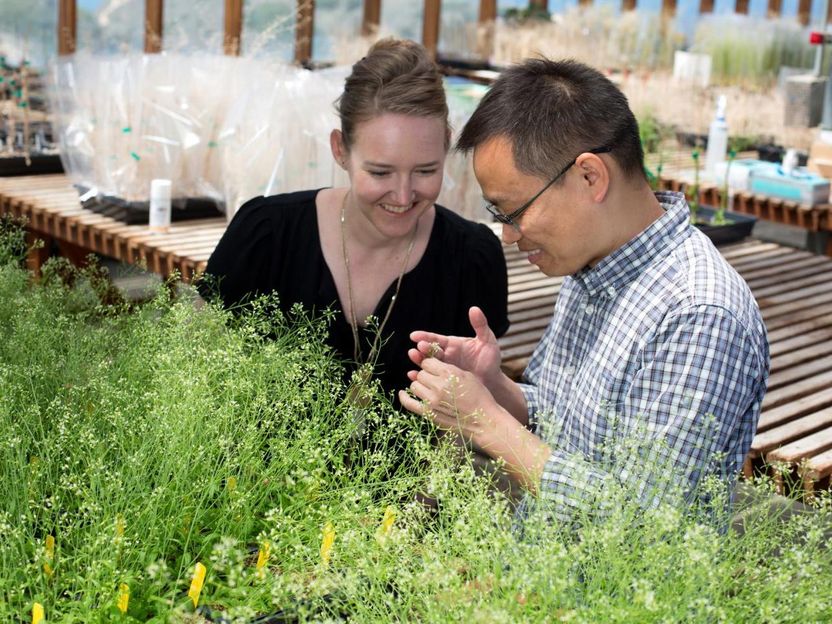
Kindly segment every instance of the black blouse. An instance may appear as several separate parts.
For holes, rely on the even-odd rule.
[[[336,313],[329,329],[329,344],[344,361],[352,361],[354,352],[352,332],[341,307],[334,281],[321,249],[315,203],[317,189],[274,196],[252,198],[238,210],[208,262],[206,272],[215,279],[203,282],[200,291],[206,299],[217,293],[226,307],[231,307],[259,294],[277,292],[281,309],[285,312],[298,302],[315,315],[328,308]],[[487,226],[469,221],[438,205],[428,245],[419,263],[403,277],[399,294],[384,330],[384,344],[380,350],[375,372],[386,392],[408,387],[406,372],[414,368],[406,354],[413,345],[408,335],[415,330],[426,330],[448,335],[473,336],[467,313],[472,304],[482,308],[495,334],[500,337],[508,329],[506,264],[499,240]],[[393,281],[377,305],[374,315],[381,320],[396,289]],[[373,335],[370,330],[362,329],[362,353],[368,354]]]

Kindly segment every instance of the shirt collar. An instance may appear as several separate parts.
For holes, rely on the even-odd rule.
[[[665,213],[633,239],[604,258],[595,267],[582,269],[572,276],[591,296],[603,291],[611,296],[632,281],[657,257],[666,250],[671,242],[683,239],[690,235],[690,213],[684,194],[670,191],[661,191],[654,193]]]

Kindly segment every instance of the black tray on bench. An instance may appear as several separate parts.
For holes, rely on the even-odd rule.
[[[31,154],[28,165],[24,156],[16,156],[0,157],[0,177],[53,174],[63,173],[64,171],[59,154]]]
[[[149,221],[149,201],[128,201],[119,197],[99,194],[81,201],[82,207],[92,211],[117,220],[129,225],[146,225]],[[225,216],[222,208],[223,204],[211,198],[204,197],[196,198],[173,198],[171,204],[171,222],[215,218]],[[81,198],[87,193],[88,189],[82,186],[77,186]]]
[[[695,223],[694,225],[710,238],[715,246],[737,242],[751,235],[757,218],[749,215],[726,211],[725,215],[727,220],[731,222],[725,225],[712,225],[708,223]],[[711,219],[717,210],[708,206],[699,206],[697,213],[698,218]]]

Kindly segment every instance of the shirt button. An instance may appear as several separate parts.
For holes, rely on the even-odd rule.
[[[607,295],[611,298],[615,297],[616,292],[615,288],[612,286],[608,286],[606,290]]]
[[[592,315],[594,312],[594,307],[592,304],[588,304],[585,308],[585,313],[588,315]]]

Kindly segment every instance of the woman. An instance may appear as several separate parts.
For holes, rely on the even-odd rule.
[[[205,272],[213,277],[223,303],[229,307],[259,294],[276,292],[283,310],[298,302],[314,313],[330,308],[336,313],[329,329],[329,344],[354,367],[370,362],[386,393],[408,386],[410,331],[427,328],[439,334],[470,335],[468,309],[475,304],[483,309],[498,336],[508,328],[506,267],[500,243],[488,227],[468,221],[434,203],[442,186],[444,162],[450,141],[447,106],[440,73],[423,47],[413,42],[388,39],[375,44],[364,59],[355,64],[336,105],[342,126],[330,133],[332,156],[350,177],[349,188],[327,188],[252,199],[239,209],[210,259]]]

